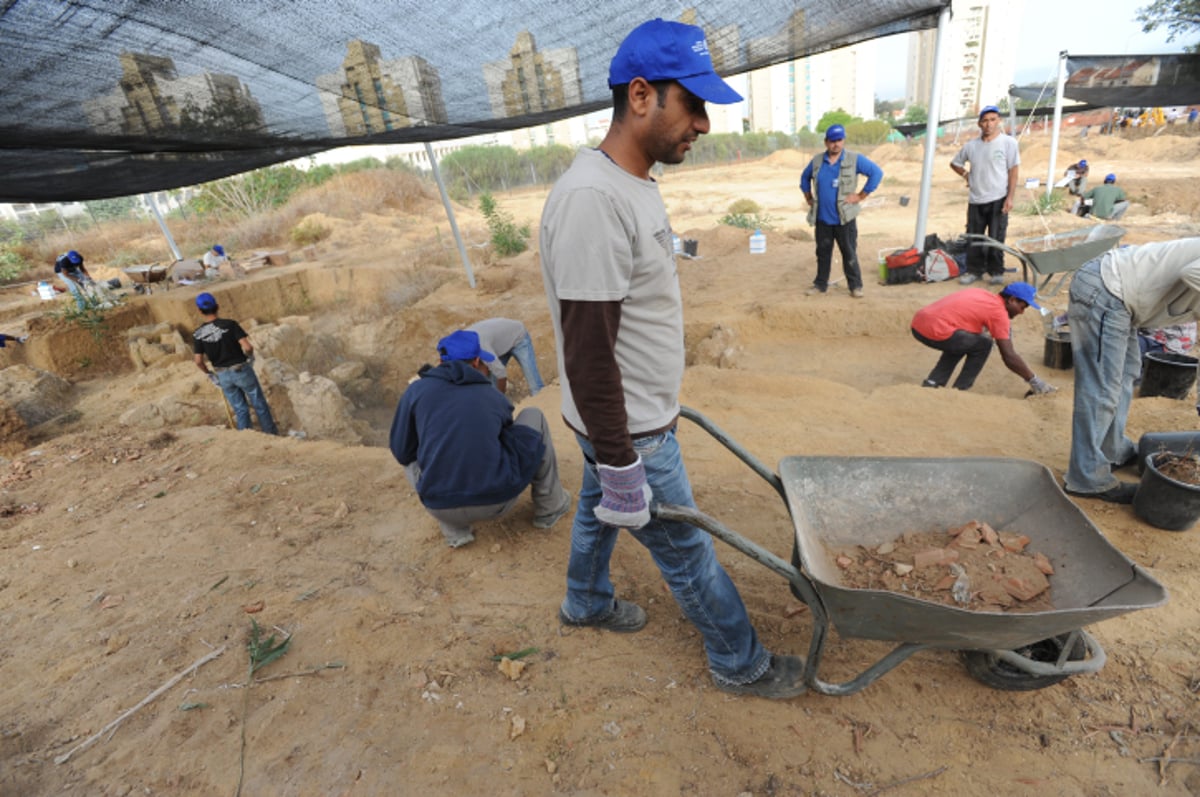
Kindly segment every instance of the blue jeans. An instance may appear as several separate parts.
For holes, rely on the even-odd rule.
[[[1136,453],[1136,445],[1124,434],[1133,392],[1133,383],[1140,373],[1141,357],[1134,321],[1123,302],[1108,291],[1101,278],[1098,260],[1092,260],[1075,273],[1070,288],[1069,316],[1074,374],[1074,399],[1070,461],[1066,476],[1066,487],[1076,492],[1095,493],[1115,487],[1120,482],[1111,473],[1112,464],[1125,462]]]
[[[522,339],[518,341],[510,351],[499,356],[500,362],[506,366],[511,358],[515,358],[520,365],[532,395],[540,391],[545,386],[537,367],[536,357],[531,339],[528,333]]]
[[[711,535],[690,525],[652,520],[647,526],[630,532],[650,553],[684,614],[702,634],[713,678],[724,684],[745,684],[760,678],[770,665],[770,653],[760,643],[737,590],[716,557]],[[576,621],[603,616],[613,609],[615,597],[608,566],[620,529],[600,523],[593,513],[602,495],[591,443],[576,435],[586,459],[583,479],[572,531],[566,595],[561,613]],[[654,502],[694,507],[693,496],[674,430],[666,433],[633,441],[635,450],[642,457]]]
[[[79,310],[82,311],[86,309],[86,303],[80,285],[68,277],[64,274],[60,273],[58,275],[60,279],[66,286],[71,294],[73,295]]]
[[[250,406],[253,406],[262,432],[272,435],[277,435],[278,431],[264,394],[251,365],[245,364],[239,372],[231,369],[217,372],[218,382],[235,415],[237,430],[251,429]]]

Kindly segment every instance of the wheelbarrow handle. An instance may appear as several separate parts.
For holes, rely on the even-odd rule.
[[[708,418],[696,410],[686,406],[680,406],[680,417],[686,418],[702,428],[747,465],[762,478],[786,501],[786,494],[781,480],[777,474],[739,444],[729,435]]]

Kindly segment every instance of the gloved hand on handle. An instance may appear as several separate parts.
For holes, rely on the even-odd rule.
[[[1028,382],[1031,389],[1031,393],[1039,395],[1055,392],[1057,388],[1048,383],[1039,377],[1035,375]]]
[[[602,491],[602,499],[595,509],[595,517],[606,525],[629,529],[640,529],[650,521],[649,503],[652,497],[652,491],[647,482],[643,463],[640,455],[634,463],[621,467],[614,467],[601,464],[597,465]]]

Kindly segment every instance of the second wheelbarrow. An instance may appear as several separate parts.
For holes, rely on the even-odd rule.
[[[1117,245],[1125,233],[1124,229],[1118,225],[1102,224],[1065,233],[1052,234],[1022,239],[1010,245],[980,234],[967,234],[967,238],[977,245],[995,248],[1015,257],[1022,263],[1022,278],[1030,283],[1029,272],[1033,273],[1035,280],[1040,278],[1040,283],[1033,282],[1041,295],[1054,296],[1075,270]],[[1051,281],[1057,275],[1058,280],[1052,289],[1047,290]]]
[[[692,523],[787,579],[793,594],[810,608],[813,626],[804,675],[809,688],[824,695],[845,695],[859,691],[918,651],[933,649],[960,651],[970,675],[994,689],[1025,691],[1046,687],[1078,673],[1096,672],[1106,663],[1103,648],[1082,626],[1166,602],[1165,588],[1108,542],[1085,514],[1064,495],[1048,468],[1034,461],[994,458],[785,457],[774,474],[704,416],[686,407],[680,414],[701,426],[769,483],[784,499],[794,527],[792,559],[789,563],[693,507],[655,506],[657,518]],[[855,588],[845,584],[834,553],[839,546],[877,546],[910,531],[944,530],[974,518],[985,519],[997,532],[1020,531],[1052,564],[1052,610],[1012,613],[968,610],[882,589]],[[897,642],[897,647],[857,676],[840,684],[824,681],[819,674],[830,624],[844,637]]]

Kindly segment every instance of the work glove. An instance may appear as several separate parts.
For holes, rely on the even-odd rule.
[[[220,383],[217,374],[210,371],[207,375],[208,380],[215,386],[220,387]]]
[[[652,491],[647,482],[643,462],[640,455],[633,464],[621,467],[614,467],[601,464],[597,466],[603,496],[594,511],[597,519],[609,526],[630,529],[640,529],[650,521],[649,503],[652,497]]]
[[[1031,389],[1030,393],[1040,395],[1057,391],[1055,387],[1035,375],[1030,379],[1028,383]]]
[[[23,344],[27,341],[29,337],[28,335],[24,335],[17,338],[18,342],[22,344]],[[1200,411],[1200,408],[1198,408],[1198,411]]]

